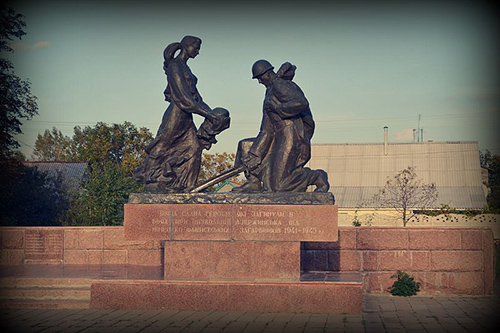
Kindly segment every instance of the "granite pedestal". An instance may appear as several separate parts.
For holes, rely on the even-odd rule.
[[[132,194],[125,208],[125,237],[129,240],[160,240],[163,246],[164,281],[131,281],[125,282],[101,281],[93,284],[91,306],[97,308],[138,308],[152,308],[194,310],[255,311],[288,312],[311,312],[328,313],[361,311],[362,285],[360,281],[326,282],[300,281],[300,241],[333,242],[338,240],[337,210],[332,193],[202,194],[172,194],[168,195]]]

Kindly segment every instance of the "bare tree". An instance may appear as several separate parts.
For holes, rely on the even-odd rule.
[[[438,194],[436,187],[434,183],[428,184],[424,184],[422,179],[418,178],[414,166],[410,166],[400,171],[392,178],[388,179],[384,187],[374,198],[379,203],[381,207],[388,207],[396,209],[401,215],[404,227],[407,223],[414,215],[413,210],[422,210],[430,207],[436,201]]]

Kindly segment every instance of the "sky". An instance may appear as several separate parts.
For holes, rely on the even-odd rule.
[[[30,158],[37,135],[54,126],[68,136],[72,136],[74,126],[94,126],[97,122],[122,123],[127,120],[140,127],[147,127],[155,134],[167,105],[163,96],[166,80],[163,70],[163,50],[170,43],[180,41],[184,35],[198,36],[203,40],[200,55],[187,63],[198,79],[198,89],[208,106],[227,108],[231,114],[231,127],[217,137],[219,142],[209,152],[235,152],[239,139],[257,136],[261,120],[265,87],[251,79],[251,66],[257,59],[267,59],[277,68],[287,60],[298,67],[294,80],[301,88],[309,101],[316,125],[313,143],[370,143],[383,141],[383,126],[389,126],[389,142],[413,142],[413,128],[423,128],[424,141],[478,141],[480,149],[500,154],[499,125],[500,96],[497,12],[482,2],[410,1],[291,1],[274,3],[270,1],[107,1],[45,1],[17,0],[10,5],[25,17],[27,35],[11,44],[16,52],[6,55],[13,62],[18,76],[31,82],[31,91],[38,99],[39,115],[22,125],[23,134],[16,137],[22,144],[21,151]],[[203,119],[195,115],[195,123],[200,124]]]

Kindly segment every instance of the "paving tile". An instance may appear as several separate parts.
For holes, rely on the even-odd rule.
[[[311,315],[312,314],[304,313],[297,313],[299,314],[295,314],[292,319],[291,322],[304,322],[304,323],[308,321]]]
[[[293,313],[279,313],[273,320],[273,322],[287,322],[291,321],[295,314]]]
[[[210,313],[209,313],[205,319],[208,320],[215,322],[218,321],[222,320],[227,314],[227,312],[218,311],[214,311]],[[230,320],[227,321],[231,321],[231,318]],[[189,317],[188,318],[189,320]]]
[[[194,322],[196,323],[192,323],[186,327],[181,331],[184,333],[197,333],[202,331],[206,328],[208,327],[209,323],[207,322]]]
[[[249,323],[247,322],[238,320],[230,323],[221,331],[230,333],[235,332],[240,332],[244,330],[245,328]]]
[[[244,312],[225,312],[223,316],[218,320],[222,321],[231,322],[238,320],[246,313]]]
[[[281,323],[275,322],[270,322],[272,323],[268,323],[262,332],[269,333],[280,332],[284,332],[285,330],[286,323],[282,322]]]
[[[277,315],[277,313],[263,313],[255,319],[254,322],[263,322],[267,323],[272,321]]]
[[[368,333],[380,333],[385,332],[385,328],[383,325],[379,324],[368,324],[370,325],[365,325],[365,332]]]
[[[264,328],[265,328],[267,323],[265,322],[259,322],[253,321],[255,322],[249,323],[242,332],[249,333],[262,332]]]

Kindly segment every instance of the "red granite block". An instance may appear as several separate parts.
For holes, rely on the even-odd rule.
[[[222,281],[287,280],[298,280],[300,271],[300,242],[241,242],[235,241],[231,242],[189,241],[174,241],[165,243],[165,276],[166,280]]]
[[[174,205],[156,204],[124,204],[124,224],[125,238],[129,240],[167,240],[171,239],[170,233],[173,215],[177,213],[170,208]]]
[[[232,205],[216,204],[126,204],[124,217],[125,235],[126,239],[151,240],[231,240],[231,219]]]
[[[311,313],[360,313],[362,301],[362,287],[360,283],[355,284],[335,283],[292,283],[271,284],[257,283],[219,283],[144,281],[99,281],[93,283],[91,289],[91,308],[98,309],[156,309],[190,311],[227,311],[262,312]]]
[[[290,312],[289,307],[290,301],[289,288],[287,284],[247,284],[249,285],[239,284],[234,285],[230,284],[228,287],[228,304],[231,311],[271,312]]]
[[[114,250],[141,249],[153,249],[153,241],[149,240],[129,240],[125,239],[124,227],[117,227],[115,228],[111,227],[108,229],[103,229],[103,248],[109,250]]]
[[[263,258],[256,258],[256,242],[209,242],[210,249],[209,266],[211,270],[210,275],[210,280],[242,280],[249,279],[253,280],[258,272],[256,268],[256,261],[261,260],[266,260]]]
[[[342,227],[344,228],[339,228],[338,233],[338,241],[334,242],[302,242],[303,249],[308,250],[326,250],[341,249],[343,250],[356,249],[356,231],[354,228],[350,228]]]
[[[3,265],[8,265],[9,263],[9,252],[12,250],[3,249],[1,250],[0,251],[0,264]]]
[[[410,251],[411,259],[411,270],[416,271],[425,271],[430,270],[431,265],[430,262],[430,252],[428,251]]]
[[[331,284],[318,285],[311,284],[309,285],[304,285],[299,288],[289,287],[290,299],[290,306],[286,312],[305,313],[361,313],[362,307],[362,284],[353,285]]]
[[[482,241],[482,233],[484,233],[480,230],[462,230],[461,233],[461,248],[465,250],[482,250],[483,246]]]
[[[84,265],[88,264],[88,257],[87,250],[65,250],[64,253],[64,264],[70,265]]]
[[[166,280],[209,280],[211,267],[210,264],[210,242],[185,241],[179,242],[173,241],[175,242],[165,242],[164,247],[164,271]]]
[[[379,265],[378,270],[386,271],[409,270],[411,269],[411,257],[409,251],[379,251]]]
[[[431,251],[431,271],[483,271],[484,267],[484,255],[482,251]]]
[[[378,268],[378,251],[362,251],[362,269],[365,271],[376,271]]]
[[[483,272],[454,272],[453,274],[455,282],[455,292],[459,294],[463,294],[478,295],[485,293],[484,276]]]
[[[24,239],[24,230],[3,230],[2,233],[2,248],[5,249],[23,249],[24,247],[25,240]]]
[[[281,242],[277,243],[273,242],[264,242],[260,244],[256,243],[258,255],[255,260],[259,269],[259,279],[276,279],[290,281],[298,281],[300,277],[300,259],[301,253],[300,246],[300,242]],[[268,260],[259,260],[259,258],[268,258]]]
[[[119,264],[123,265],[127,264],[127,250],[103,250],[102,255],[102,263],[105,264]]]
[[[410,249],[421,250],[450,250],[457,249],[457,250],[461,248],[461,230],[416,230],[414,229],[409,231],[409,245]]]
[[[90,230],[80,229],[79,232],[78,236],[79,240],[79,249],[98,249],[102,250],[103,248],[103,230]]]
[[[408,249],[408,231],[403,229],[365,228],[357,228],[357,249],[362,250],[404,250]]]
[[[172,205],[171,209],[176,212],[172,220],[173,231],[171,233],[171,240],[212,240],[229,241],[231,238],[231,231],[232,205],[220,204],[191,204],[187,205]]]
[[[232,239],[237,240],[272,241],[324,241],[328,242],[337,241],[338,235],[337,218],[339,208],[335,205],[256,205],[242,204],[233,206],[232,233]]]
[[[159,250],[157,249],[163,249],[163,248],[165,241],[159,240],[154,240],[152,241],[152,245],[151,249]]]
[[[24,239],[25,237],[25,260],[40,260],[44,261],[49,260],[63,260],[64,242],[64,231],[60,229],[36,228],[30,228],[25,230]]]
[[[445,274],[433,272],[425,272],[419,271],[421,272],[413,272],[410,274],[414,277],[414,281],[420,283],[420,290],[419,294],[435,294],[447,290],[450,282],[448,281],[447,276],[449,273]],[[444,281],[445,285],[443,286],[442,280]]]
[[[132,249],[128,251],[128,265],[149,266],[162,266],[161,257],[161,250],[138,250]]]
[[[325,250],[338,249],[339,247],[338,242],[301,242],[302,250]]]
[[[306,271],[324,271],[328,270],[328,252],[325,250],[302,250],[301,253],[301,270]]]
[[[191,283],[165,283],[161,285],[159,296],[159,304],[161,308],[173,310],[196,311],[226,311],[230,310],[227,300],[228,290],[228,286],[224,284],[213,284]]]
[[[361,268],[361,252],[354,250],[332,250],[328,252],[328,271],[359,271]]]
[[[217,240],[288,241],[336,241],[338,237],[337,230],[337,206],[333,205],[266,205],[244,204],[233,205],[215,204],[126,204],[124,222],[126,239],[159,240]]]
[[[76,230],[66,229],[64,231],[64,249],[70,249],[70,250],[74,249],[78,249],[79,245],[78,236],[80,231]]]
[[[256,280],[274,280],[274,279],[290,281],[298,281],[300,277],[300,242],[255,242],[255,257],[254,261],[257,272]]]
[[[390,288],[393,284],[396,279],[390,277],[397,272],[388,273],[384,272],[366,272],[363,277],[363,287],[367,292],[376,293],[386,293]]]
[[[161,284],[155,283],[137,283],[122,281],[118,283],[102,282],[93,282],[91,288],[91,308],[98,309],[139,309],[143,310],[158,309],[160,304]]]
[[[495,255],[493,233],[491,229],[489,230],[485,230],[482,232],[482,236],[484,259],[484,282],[485,286],[484,286],[486,294],[493,294],[493,289],[495,277]],[[496,258],[496,260],[500,260],[500,258]]]
[[[88,250],[87,254],[88,262],[89,265],[101,265],[103,260],[102,255],[103,255],[102,250]]]
[[[339,243],[339,248],[343,250],[352,249],[356,249],[357,244],[356,237],[357,233],[357,229],[353,228],[341,228],[343,229],[339,229],[339,238],[338,245]]]
[[[25,257],[24,250],[8,250],[8,264],[13,265],[17,265],[24,264]]]
[[[483,274],[482,272],[414,272],[412,274],[416,281],[421,283],[420,288],[420,294],[463,294],[480,295],[484,293]]]

